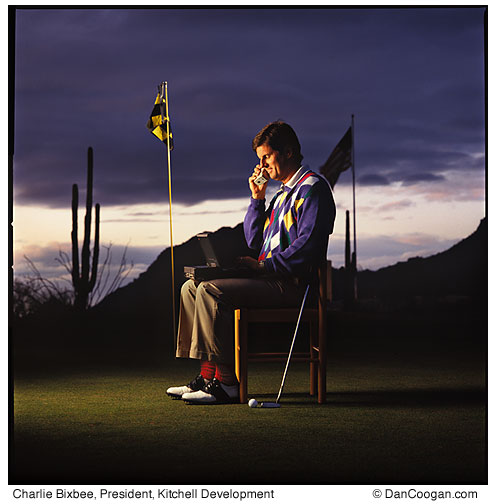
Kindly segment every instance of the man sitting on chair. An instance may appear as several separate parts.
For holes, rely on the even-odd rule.
[[[195,283],[192,279],[185,282],[181,290],[180,310],[176,357],[200,360],[200,374],[186,386],[168,388],[167,395],[195,404],[214,404],[239,402],[239,386],[234,371],[234,309],[244,307],[281,307],[296,306],[301,302],[305,288],[316,272],[319,262],[326,256],[328,237],[332,233],[336,211],[331,189],[325,178],[300,165],[303,158],[297,135],[288,124],[278,121],[267,125],[255,136],[252,146],[260,161],[248,180],[251,193],[251,199],[244,223],[244,233],[249,247],[259,252],[258,260],[248,257],[240,257],[240,262],[253,270],[253,278],[226,278]],[[268,177],[282,183],[266,209],[265,199]],[[255,181],[261,174],[267,180],[259,185]]]

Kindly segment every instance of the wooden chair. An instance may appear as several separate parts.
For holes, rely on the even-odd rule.
[[[293,352],[291,362],[310,362],[310,395],[318,395],[318,404],[326,403],[326,377],[327,349],[326,344],[327,322],[326,310],[328,297],[331,292],[330,284],[331,272],[330,261],[325,260],[319,265],[318,274],[318,298],[317,307],[305,307],[301,320],[310,324],[310,343],[308,352]],[[286,362],[289,353],[248,353],[248,327],[250,323],[277,323],[287,322],[296,324],[300,308],[244,308],[236,309],[234,314],[235,332],[235,371],[240,384],[240,403],[246,403],[248,394],[247,386],[248,382],[248,362]]]

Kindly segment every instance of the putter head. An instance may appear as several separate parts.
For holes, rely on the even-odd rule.
[[[262,402],[261,404],[260,402],[260,407],[265,408],[280,408],[281,406],[279,403],[275,402]]]

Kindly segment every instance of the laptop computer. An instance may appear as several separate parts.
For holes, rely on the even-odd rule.
[[[254,276],[254,271],[248,267],[241,265],[237,266],[230,264],[229,259],[223,256],[221,252],[215,250],[209,233],[201,233],[196,236],[199,242],[205,257],[206,265],[188,266],[183,267],[186,278],[192,279],[199,282],[209,280],[221,278],[245,278]]]

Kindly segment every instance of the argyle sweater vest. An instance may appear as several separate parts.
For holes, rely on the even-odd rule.
[[[244,222],[245,236],[249,247],[259,251],[259,261],[264,261],[267,272],[300,277],[307,276],[312,268],[324,257],[327,249],[328,236],[332,233],[335,216],[335,205],[329,185],[321,176],[309,170],[303,170],[298,179],[290,186],[282,185],[265,210],[265,200],[251,200]]]

